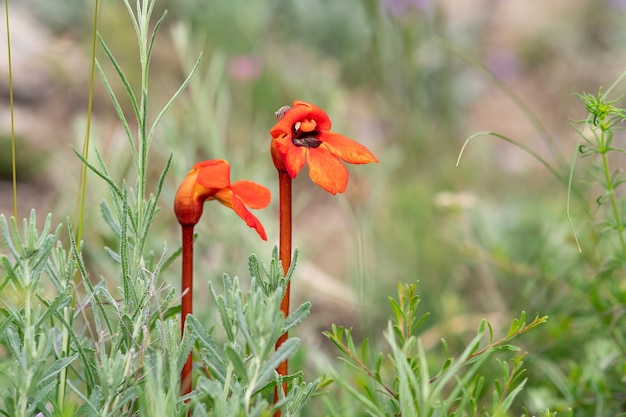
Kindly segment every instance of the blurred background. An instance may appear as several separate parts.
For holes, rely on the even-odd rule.
[[[307,100],[327,110],[335,130],[368,146],[381,163],[351,167],[347,193],[332,197],[311,183],[305,170],[295,180],[294,244],[301,252],[292,303],[311,299],[314,313],[298,334],[307,341],[300,360],[313,379],[337,354],[320,333],[333,323],[353,327],[358,337],[380,340],[391,311],[387,299],[395,294],[398,282],[419,282],[422,312],[430,312],[422,337],[430,349],[444,336],[453,349],[469,340],[482,318],[488,318],[499,335],[521,311],[550,316],[549,323],[519,341],[529,352],[529,374],[546,386],[529,391],[526,400],[538,407],[571,401],[542,365],[547,358],[562,364],[578,361],[585,350],[572,348],[589,334],[572,326],[576,301],[570,282],[589,279],[566,218],[567,186],[535,159],[513,145],[483,135],[470,143],[457,167],[456,160],[465,139],[478,132],[495,131],[531,148],[567,179],[579,139],[569,121],[587,117],[584,107],[574,93],[596,93],[601,85],[607,87],[625,70],[626,2],[619,0],[546,0],[539,2],[480,0],[158,0],[154,17],[169,12],[156,41],[150,76],[150,114],[154,117],[185,78],[201,52],[203,62],[188,88],[164,119],[150,150],[155,182],[170,154],[173,158],[153,236],[154,250],[173,252],[181,245],[171,203],[178,184],[196,161],[223,157],[231,162],[233,179],[252,179],[272,189],[274,200],[269,209],[256,213],[268,230],[269,242],[263,242],[230,211],[208,202],[199,232],[196,279],[220,281],[222,272],[247,278],[247,256],[254,252],[267,261],[278,238],[277,180],[268,149],[275,110],[296,100]],[[13,72],[19,216],[24,218],[34,206],[42,215],[52,211],[55,223],[74,217],[81,165],[70,147],[83,148],[87,113],[94,4],[86,0],[22,0],[9,2]],[[114,174],[132,184],[133,168],[122,128],[100,79],[96,76],[91,144],[98,149]],[[97,28],[134,86],[140,79],[135,33],[122,2],[102,1]],[[85,250],[95,274],[114,280],[102,248],[113,237],[100,217],[99,202],[109,197],[104,183],[92,174],[88,178]],[[6,42],[0,42],[0,214],[12,215],[9,91]],[[585,237],[596,194],[584,182],[589,165],[579,161],[573,185],[583,197],[572,202],[573,221],[584,247],[594,243]],[[114,87],[123,91],[100,46],[96,54]],[[178,266],[175,262],[162,277],[178,286]],[[206,285],[200,283],[197,303],[209,298]],[[619,85],[613,99],[625,90]]]

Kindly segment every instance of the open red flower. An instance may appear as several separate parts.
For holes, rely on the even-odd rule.
[[[354,164],[364,164],[372,162],[378,162],[377,158],[364,146],[345,136],[331,132],[331,122],[327,114],[320,108],[312,104],[301,101],[295,101],[292,107],[283,107],[277,113],[278,122],[270,131],[272,138],[272,156],[277,170],[286,170],[293,179],[308,161],[310,179],[321,187],[332,194],[341,193],[346,190],[349,176],[347,169],[341,161]]]
[[[204,201],[209,200],[217,200],[222,204],[234,210],[237,215],[244,220],[249,227],[254,228],[263,240],[267,240],[267,235],[261,223],[248,209],[263,209],[271,202],[271,195],[268,189],[254,182],[243,180],[230,183],[230,164],[225,160],[209,160],[195,164],[181,184],[176,194],[174,208],[179,223],[184,226],[196,225],[201,217]]]

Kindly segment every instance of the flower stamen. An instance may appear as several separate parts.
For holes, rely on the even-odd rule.
[[[294,134],[297,135],[301,133],[308,133],[313,132],[316,128],[318,123],[314,120],[310,120],[306,119],[305,120],[296,122],[294,125],[293,130],[294,130]]]

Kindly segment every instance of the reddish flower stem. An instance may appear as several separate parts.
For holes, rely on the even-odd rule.
[[[292,246],[292,180],[286,170],[279,170],[279,225],[280,229],[279,236],[279,256],[286,276],[291,264]],[[284,297],[281,303],[281,310],[286,318],[289,314],[290,290],[291,284],[288,281]],[[280,375],[288,375],[288,361],[286,360],[280,363],[276,371]],[[285,333],[277,339],[276,350],[287,340],[289,334]],[[274,402],[276,403],[279,398],[278,385],[275,389]],[[287,394],[287,384],[283,382],[283,392]],[[274,417],[280,417],[280,410],[275,412]]]
[[[181,307],[181,338],[184,334],[185,323],[187,315],[192,314],[193,296],[193,237],[194,225],[182,225],[182,275],[181,290],[182,294]],[[190,353],[184,366],[181,373],[181,396],[190,393],[192,388],[192,380],[191,376],[192,368],[192,354]]]

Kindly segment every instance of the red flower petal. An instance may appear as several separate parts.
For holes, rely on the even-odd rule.
[[[307,148],[295,146],[291,141],[291,137],[283,135],[271,141],[283,162],[289,174],[293,178],[295,178],[306,162]]]
[[[345,192],[347,186],[349,175],[347,170],[340,160],[326,149],[321,146],[317,148],[312,148],[308,150],[308,155],[309,173],[311,180],[327,191],[333,194]]]
[[[211,198],[216,200],[225,206],[232,209],[233,208],[232,201],[233,191],[229,188],[223,188],[216,192]]]
[[[323,132],[318,138],[323,142],[321,146],[326,148],[334,155],[349,163],[356,164],[364,164],[372,162],[378,162],[377,158],[364,146],[353,140],[342,135],[330,132]]]
[[[245,205],[253,209],[262,209],[268,206],[271,200],[271,192],[265,187],[253,182],[245,180],[240,180],[231,184],[230,188],[235,195],[240,198]]]
[[[204,199],[201,195],[198,195],[197,188],[198,186],[196,182],[197,175],[197,171],[193,170],[189,172],[180,185],[176,193],[174,201],[174,209],[178,222],[184,226],[188,226],[197,224],[202,214],[203,209]]]
[[[293,107],[289,110],[283,116],[270,131],[270,133],[273,138],[277,138],[282,134],[286,135],[291,141],[291,136],[293,132],[293,127],[296,122],[301,122],[308,119],[312,119],[316,121],[318,130],[323,131],[331,130],[331,122],[327,114],[320,108],[312,104],[304,102],[297,101],[293,103]]]
[[[329,117],[325,111],[319,107],[313,104],[307,102],[301,101],[294,101],[293,106],[294,108],[302,106],[308,107],[310,112],[306,118],[307,119],[314,119],[317,123],[317,129],[321,131],[330,131],[332,124]]]
[[[249,227],[254,228],[263,240],[267,240],[267,235],[261,223],[245,206],[241,199],[229,188],[225,188],[220,190],[215,194],[214,198],[227,207],[233,209],[238,216],[243,220],[244,220]]]
[[[232,194],[231,203],[232,201],[232,207],[236,214],[245,221],[248,226],[255,229],[259,235],[263,240],[267,240],[267,236],[265,231],[260,221],[247,209],[242,201],[236,194]]]
[[[230,185],[230,164],[224,160],[209,160],[198,163],[194,166],[194,170],[199,170],[198,175],[197,182],[204,187],[210,189],[219,189],[227,187]]]

